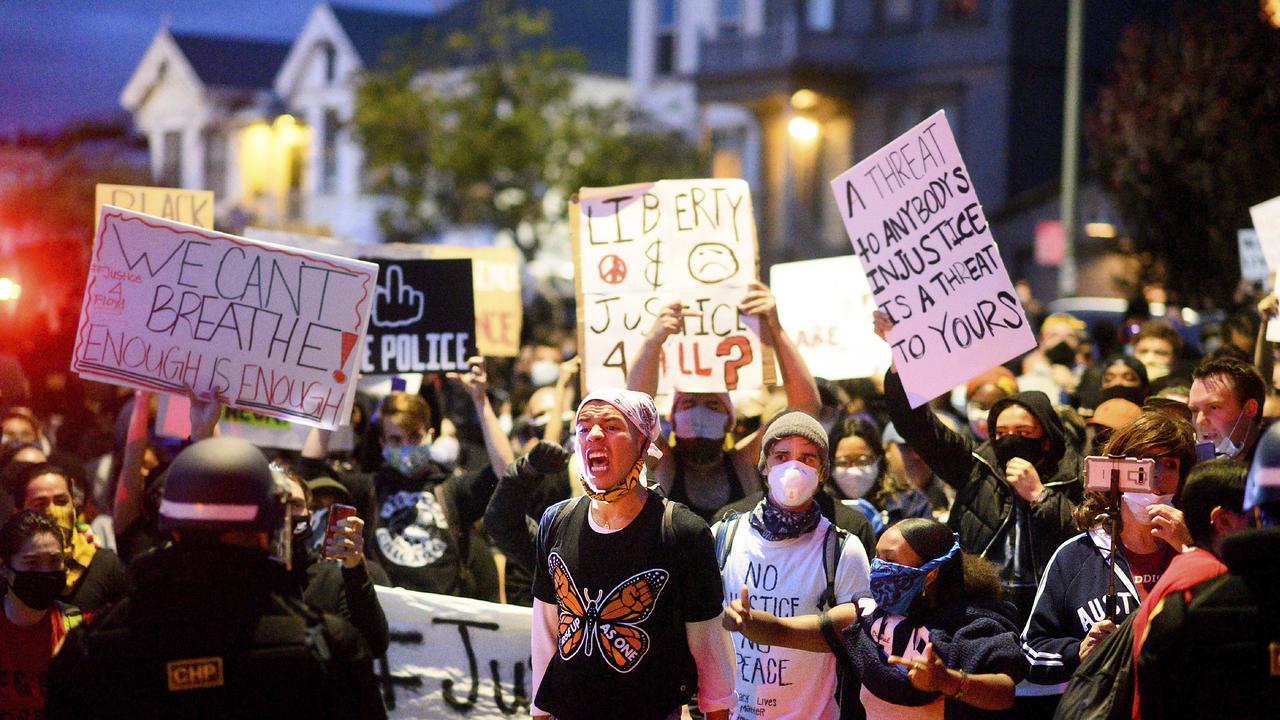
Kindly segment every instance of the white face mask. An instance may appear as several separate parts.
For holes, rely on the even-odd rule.
[[[1243,410],[1233,424],[1230,430],[1221,437],[1215,445],[1215,454],[1217,457],[1234,458],[1243,450],[1244,444],[1243,440],[1239,445],[1233,442],[1232,437],[1237,429],[1241,420],[1245,417]]]
[[[798,508],[805,505],[813,496],[818,484],[818,475],[815,469],[797,460],[791,460],[772,467],[768,472],[768,493],[775,503],[785,508]]]
[[[541,387],[551,385],[557,381],[559,377],[559,364],[550,360],[537,360],[532,363],[530,367],[530,379],[534,386]]]
[[[1172,494],[1158,495],[1147,493],[1122,493],[1122,501],[1141,524],[1150,524],[1149,516],[1147,511],[1150,506],[1158,504],[1172,505],[1174,497]]]
[[[700,406],[677,410],[673,415],[676,437],[681,438],[693,439],[695,438],[720,440],[725,436],[725,430],[726,414]]]
[[[864,497],[875,484],[879,476],[882,461],[877,460],[873,463],[865,466],[844,468],[836,467],[833,471],[833,481],[842,494],[849,499],[856,499]]]
[[[430,456],[433,461],[449,469],[456,466],[460,450],[460,443],[456,437],[446,435],[438,438],[430,445]]]

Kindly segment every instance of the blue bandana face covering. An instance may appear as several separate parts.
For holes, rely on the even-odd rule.
[[[766,541],[777,541],[797,537],[815,529],[821,515],[820,507],[813,501],[806,510],[797,512],[789,511],[775,504],[766,496],[752,512],[749,519],[752,527],[756,529]]]
[[[944,555],[927,562],[917,568],[886,561],[876,558],[872,560],[870,570],[870,588],[875,604],[889,614],[905,615],[912,602],[924,589],[928,573],[953,558],[959,550],[958,535],[953,545]]]
[[[383,456],[388,465],[407,477],[412,475],[428,461],[431,460],[431,453],[432,445],[428,443],[420,445],[403,445],[396,447],[387,446],[383,448]]]

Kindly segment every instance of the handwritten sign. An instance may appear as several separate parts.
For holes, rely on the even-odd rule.
[[[473,290],[475,309],[475,343],[480,354],[491,357],[516,357],[519,353],[523,311],[521,295],[521,256],[516,247],[463,247],[459,246],[393,243],[368,245],[324,237],[248,227],[245,231],[246,236],[269,242],[350,257],[393,259],[470,259],[472,263]]]
[[[88,380],[185,395],[188,390],[223,395],[233,407],[332,430],[349,421],[357,359],[353,350],[360,346],[367,326],[376,282],[376,266],[364,262],[295,250],[201,229],[106,205],[101,213],[72,359],[72,370]]]
[[[938,112],[830,182],[853,246],[878,307],[896,323],[888,342],[912,407],[917,407],[977,374],[1018,355],[1036,345],[1034,336],[1000,257],[968,171],[959,152],[943,111]]]
[[[1280,196],[1250,207],[1250,213],[1260,246],[1269,268],[1273,272],[1280,271]]]
[[[464,598],[415,592],[398,588],[376,587],[376,593],[387,618],[392,641],[387,653],[388,675],[382,677],[389,718],[466,718],[470,720],[498,720],[529,716],[532,687],[530,640],[532,616],[530,608],[490,603]]]
[[[456,371],[467,367],[466,359],[475,353],[475,316],[473,296],[472,261],[465,259],[441,260],[409,260],[377,259],[379,278],[375,289],[371,321],[362,356],[361,371],[367,374],[387,374]]]
[[[102,207],[107,204],[210,230],[214,229],[214,193],[207,190],[195,190],[157,187],[98,184],[95,191],[95,218],[100,217]]]
[[[854,255],[773,265],[770,271],[770,285],[777,302],[779,319],[815,376],[830,379],[861,378],[881,375],[890,365],[890,348],[874,333],[872,316],[876,303]]]
[[[574,245],[577,270],[580,353],[583,358],[583,382],[587,391],[604,386],[625,386],[627,373],[659,311],[678,298],[689,313],[682,331],[671,336],[663,346],[660,363],[659,395],[675,390],[702,392],[758,389],[765,382],[756,320],[739,315],[737,308],[757,274],[757,243],[748,184],[740,180],[709,179],[705,180],[665,180],[654,183],[604,188],[584,188],[580,193]]]

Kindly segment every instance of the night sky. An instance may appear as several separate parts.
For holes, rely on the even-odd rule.
[[[318,0],[0,0],[0,137],[20,130],[49,131],[75,119],[107,117],[123,113],[117,98],[167,14],[171,28],[176,31],[285,40],[295,39]],[[439,0],[342,0],[341,5],[424,13],[437,4]]]

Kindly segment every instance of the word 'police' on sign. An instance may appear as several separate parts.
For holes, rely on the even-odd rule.
[[[830,182],[845,226],[879,309],[896,323],[888,342],[912,407],[917,407],[976,375],[1035,346],[1034,337],[993,239],[982,208],[943,111],[939,111]]]
[[[370,263],[290,249],[201,229],[106,205],[100,218],[72,359],[72,370],[85,378],[131,387],[183,394],[190,390],[222,396],[230,406],[331,430],[349,421],[355,377],[355,352],[365,334],[375,287],[376,267]]]
[[[367,374],[392,374],[412,372],[440,372],[467,369],[467,358],[475,354],[475,315],[473,295],[472,261],[467,259],[431,260],[370,259],[380,267],[369,331],[362,356],[361,370]]]
[[[757,272],[757,244],[749,188],[743,180],[707,179],[703,180],[664,180],[655,183],[581,190],[575,234],[580,345],[583,362],[583,383],[587,391],[604,386],[626,386],[627,372],[656,317],[667,304],[679,299],[685,308],[684,328],[666,341],[660,360],[659,395],[675,390],[705,392],[757,389],[765,382],[756,319],[741,316],[737,310]]]

